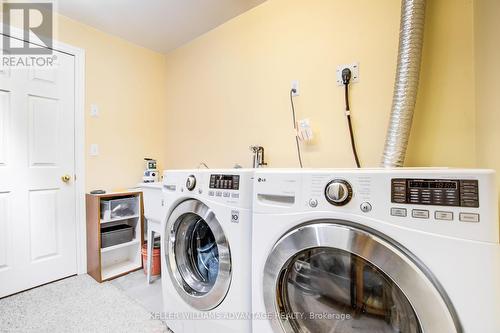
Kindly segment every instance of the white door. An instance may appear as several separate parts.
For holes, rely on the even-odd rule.
[[[58,64],[57,68],[48,70],[34,69],[20,69],[0,70],[0,298],[5,296],[75,274],[77,270],[76,249],[76,221],[74,176],[75,170],[74,132],[75,98],[75,64],[73,56],[54,51]],[[61,179],[64,175],[72,177],[67,183]]]

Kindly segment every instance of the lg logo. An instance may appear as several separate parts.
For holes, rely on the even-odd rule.
[[[259,177],[257,180],[259,183],[262,182],[266,182],[266,179],[264,178]]]

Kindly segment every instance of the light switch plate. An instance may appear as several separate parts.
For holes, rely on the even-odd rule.
[[[90,116],[93,117],[98,117],[99,115],[99,109],[97,105],[96,104],[92,104],[90,108],[91,108],[90,112]]]
[[[98,156],[99,154],[99,145],[97,144],[91,144],[90,147],[90,156]]]

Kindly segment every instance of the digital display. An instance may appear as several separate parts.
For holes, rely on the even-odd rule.
[[[235,190],[239,190],[239,184],[240,176],[238,175],[222,175],[218,174],[220,175],[211,175],[210,177],[210,181],[209,188],[214,189],[222,189]]]
[[[430,189],[457,189],[458,185],[456,181],[429,181],[411,180],[413,181],[409,181],[409,188]]]
[[[401,204],[428,205],[463,207],[471,207],[475,208],[479,207],[479,185],[477,180],[471,179],[450,180],[442,179],[414,179],[396,178],[391,180],[391,202]]]

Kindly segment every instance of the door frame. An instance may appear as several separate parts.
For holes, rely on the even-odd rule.
[[[75,60],[75,106],[74,110],[75,114],[75,173],[74,177],[75,187],[75,209],[76,231],[76,246],[77,274],[79,275],[87,273],[86,236],[86,220],[85,197],[85,50],[53,39],[53,44],[52,49],[73,56]],[[24,41],[24,30],[11,26],[9,35],[3,33],[5,24],[0,24],[0,35],[4,35]],[[36,37],[30,31],[30,36]]]

